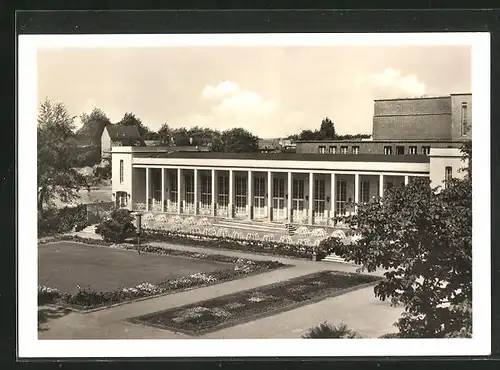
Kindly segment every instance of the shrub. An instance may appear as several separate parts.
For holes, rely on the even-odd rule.
[[[323,339],[328,338],[345,339],[349,339],[362,338],[358,333],[347,328],[346,324],[341,324],[337,326],[332,325],[325,322],[317,326],[309,329],[301,338],[308,339]]]
[[[61,297],[61,293],[56,289],[44,286],[39,286],[38,289],[38,305],[41,305],[53,303],[58,299]]]
[[[88,224],[86,206],[84,205],[79,205],[75,207],[66,207],[59,209],[50,209],[45,212],[43,218],[38,218],[38,232],[39,236],[42,236],[61,233],[66,233],[73,230],[80,231],[84,229]]]
[[[115,209],[110,215],[109,219],[105,220],[96,227],[96,233],[102,236],[102,238],[106,241],[117,243],[123,242],[129,237],[133,236],[136,228],[133,223],[133,218],[131,215],[129,210],[125,209]]]

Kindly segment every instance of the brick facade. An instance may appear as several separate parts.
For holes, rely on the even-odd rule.
[[[426,154],[427,148],[460,148],[462,140],[470,140],[472,131],[472,94],[454,94],[449,96],[402,99],[376,100],[374,104],[374,108],[372,141],[309,141],[297,142],[296,153],[321,153],[330,154],[330,147],[336,147],[336,153],[341,154],[341,147],[347,147],[347,154],[353,154],[355,149],[360,154],[385,154],[385,148],[390,146],[393,154],[398,154],[397,147],[403,147],[402,152],[405,154]],[[416,152],[410,153],[410,148]]]
[[[462,144],[452,141],[441,141],[437,142],[421,141],[368,141],[333,141],[323,142],[317,141],[315,142],[298,142],[296,148],[296,153],[311,154],[318,154],[320,151],[320,147],[325,147],[325,154],[330,154],[330,147],[336,147],[336,153],[340,155],[340,149],[343,145],[347,147],[347,154],[353,154],[353,147],[359,147],[359,154],[384,154],[384,148],[388,146],[392,148],[392,154],[396,154],[396,147],[400,146],[404,147],[404,154],[410,154],[410,147],[416,147],[416,154],[422,154],[422,147],[443,148],[459,148]]]

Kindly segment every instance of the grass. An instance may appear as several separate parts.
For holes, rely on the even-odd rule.
[[[346,293],[355,289],[374,284],[380,278],[368,275],[353,274],[330,271],[322,271],[285,281],[195,303],[134,318],[129,321],[195,336],[219,330],[223,328],[237,325],[263,317],[273,315],[309,304],[317,302],[326,298]]]
[[[119,250],[103,247],[97,247],[71,242],[57,242],[38,246],[38,256],[39,285],[50,286],[64,292],[77,292],[77,286],[89,286],[98,291],[111,291],[120,288],[134,286],[143,282],[154,282],[201,272],[207,273],[227,268],[232,265],[216,261],[198,260],[183,257],[149,254],[144,253],[140,255],[133,251]]]

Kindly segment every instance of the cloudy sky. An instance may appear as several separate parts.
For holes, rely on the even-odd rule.
[[[463,46],[405,47],[348,47],[342,46],[320,47],[206,47],[58,49],[41,49],[38,53],[38,101],[43,101],[46,97],[65,104],[72,115],[78,116],[97,107],[103,110],[113,122],[117,122],[127,112],[133,112],[150,128],[156,130],[165,122],[174,127],[206,126],[221,129],[243,127],[262,137],[277,137],[319,127],[322,118],[327,116],[334,120],[338,133],[371,133],[374,99],[471,92],[471,72],[470,47]]]

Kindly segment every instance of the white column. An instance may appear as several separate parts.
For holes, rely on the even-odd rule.
[[[234,183],[234,174],[233,170],[229,170],[229,202],[228,206],[229,210],[229,218],[233,218],[234,194],[234,189],[233,191]]]
[[[409,180],[409,176],[407,174],[404,178],[405,187],[407,185],[408,185]]]
[[[384,176],[385,175],[381,174],[379,176],[379,197],[383,197],[384,193]]]
[[[293,221],[292,199],[292,187],[293,181],[292,172],[288,172],[287,187],[287,215],[288,221],[289,223]]]
[[[216,212],[216,171],[213,169],[212,168],[211,175],[211,208],[212,216],[214,216],[215,218]]]
[[[269,221],[272,221],[272,196],[273,198],[272,189],[273,191],[272,184],[272,180],[273,180],[271,171],[268,171],[268,177],[267,181],[268,193],[267,203],[268,213],[268,217]]]
[[[180,214],[181,212],[181,202],[182,196],[181,198],[182,190],[183,190],[181,184],[182,186],[182,171],[179,167],[177,170],[177,213]]]
[[[150,210],[149,201],[149,195],[150,177],[150,171],[149,167],[146,167],[146,210],[148,211]]]
[[[334,221],[332,220],[335,216],[336,198],[336,192],[335,194],[336,188],[336,177],[335,173],[331,173],[331,180],[330,201],[330,207],[331,209],[330,214],[331,224],[334,225]]]
[[[161,196],[161,200],[162,204],[161,209],[162,212],[165,212],[165,168],[161,168],[161,176],[162,180],[161,187],[162,191]]]
[[[313,214],[314,196],[314,173],[311,172],[309,175],[309,205],[309,216],[308,214],[309,220],[309,224],[313,224],[314,220]]]
[[[250,169],[248,172],[247,188],[248,186],[247,195],[248,213],[248,217],[250,220],[253,219],[253,183],[252,178],[253,180],[252,172]]]
[[[355,206],[354,211],[357,212],[357,204],[359,203],[360,183],[360,178],[359,173],[357,173],[353,176],[355,176],[355,193],[354,200]]]
[[[198,171],[196,168],[193,170],[194,176],[193,174],[194,180],[194,214],[197,215],[198,213]]]

